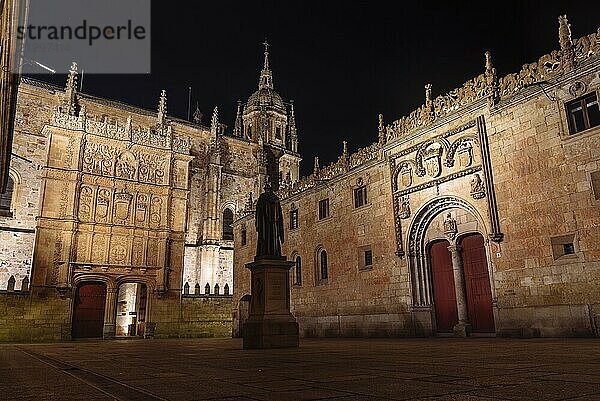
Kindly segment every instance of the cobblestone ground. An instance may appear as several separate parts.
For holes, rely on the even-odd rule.
[[[379,399],[414,400],[600,400],[600,342],[596,340],[504,340],[488,338],[455,339],[328,339],[302,340],[300,349],[276,350],[241,350],[241,340],[229,339],[98,341],[49,344],[0,344],[0,399],[79,400],[284,400],[330,399],[335,400],[375,400]]]

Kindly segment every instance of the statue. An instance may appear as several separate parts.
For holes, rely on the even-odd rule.
[[[458,231],[457,224],[456,220],[452,217],[451,213],[448,213],[443,223],[444,230],[444,234],[447,236],[450,241],[454,240]]]
[[[283,216],[281,206],[278,197],[272,190],[268,177],[265,186],[265,190],[258,199],[256,206],[255,225],[258,234],[256,258],[267,256],[281,257],[281,245],[284,241]]]

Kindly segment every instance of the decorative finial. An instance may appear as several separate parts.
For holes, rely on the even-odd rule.
[[[163,124],[165,123],[167,112],[167,97],[166,90],[162,89],[160,97],[158,107],[158,118],[160,123]]]
[[[432,89],[432,85],[429,83],[425,85],[425,119],[431,122],[434,118],[434,110],[432,97],[431,93]]]
[[[498,79],[497,74],[492,62],[491,52],[486,50],[485,55],[485,72],[484,74],[486,82],[487,88],[488,94],[489,92],[488,102],[490,106],[496,104],[499,99],[498,83]]]
[[[385,133],[386,133],[385,127],[383,114],[379,114],[378,119],[378,136],[379,144],[384,144],[386,141],[386,137]]]
[[[234,135],[240,137],[242,136],[243,123],[242,116],[242,103],[239,99],[237,102],[237,107],[236,118],[234,128]]]
[[[432,101],[431,96],[432,85],[429,83],[425,85],[425,92],[426,104],[428,104]]]
[[[348,157],[348,152],[347,141],[343,141],[343,155],[344,157]]]
[[[73,62],[70,68],[69,73],[67,79],[65,90],[66,100],[66,110],[69,115],[77,115],[77,95],[76,97],[77,89],[77,63]]]
[[[320,170],[319,161],[319,157],[317,156],[315,156],[314,161],[314,169],[313,173],[316,177],[318,175]]]
[[[559,28],[558,32],[559,36],[559,42],[561,50],[561,60],[565,71],[568,72],[573,70],[575,66],[575,56],[573,48],[573,42],[572,42],[570,25],[566,15],[560,15],[558,18],[559,24]]]
[[[214,108],[211,120],[211,134],[212,132],[213,136],[216,136],[218,132],[218,126],[219,122],[218,117],[218,108],[216,105],[215,108]]]
[[[193,114],[193,122],[197,124],[202,124],[203,113],[200,111],[199,106],[197,101],[196,103],[196,108]]]

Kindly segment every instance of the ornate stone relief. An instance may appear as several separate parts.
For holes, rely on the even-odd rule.
[[[485,187],[483,182],[481,179],[480,175],[476,173],[473,177],[470,184],[471,184],[471,189],[470,194],[473,198],[474,199],[480,199],[484,198],[486,194],[485,191]]]
[[[408,196],[404,196],[400,198],[400,204],[399,215],[401,219],[407,219],[411,216],[411,212],[409,198]]]
[[[431,101],[430,86],[426,92],[425,104],[412,112],[407,116],[400,118],[385,128],[387,141],[406,136],[420,128],[430,125],[438,119],[481,99],[488,98],[493,106],[499,99],[511,97],[526,86],[550,79],[573,69],[575,65],[579,64],[593,56],[600,54],[600,27],[597,32],[572,41],[570,27],[565,16],[560,16],[559,21],[559,41],[561,49],[540,57],[537,62],[523,65],[522,69],[517,73],[511,73],[499,79],[496,75],[496,70],[492,65],[490,52],[485,53],[485,69],[484,73],[468,81],[461,87],[439,96]]]

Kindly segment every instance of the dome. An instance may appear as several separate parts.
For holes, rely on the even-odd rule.
[[[247,102],[247,109],[251,110],[252,109],[258,108],[261,106],[269,106],[274,107],[281,110],[285,112],[285,108],[284,103],[281,97],[273,88],[263,87],[253,93],[249,98]]]

